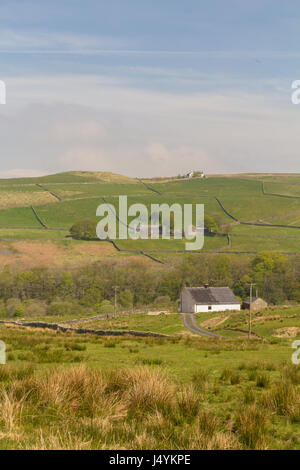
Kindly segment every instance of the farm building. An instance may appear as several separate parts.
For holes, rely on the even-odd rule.
[[[191,170],[189,170],[185,175],[184,173],[183,178],[192,178],[197,176],[198,177],[204,178],[205,176],[203,171]]]
[[[186,313],[211,312],[230,310],[240,310],[240,303],[229,287],[207,287],[199,287],[183,288],[181,292],[180,303],[180,311]]]
[[[268,306],[267,302],[265,301],[261,298],[257,297],[253,297],[251,305],[251,309],[254,311],[256,311],[267,308]],[[244,309],[250,309],[250,298],[248,298],[243,302],[242,307]]]
[[[192,178],[194,176],[194,172],[195,171],[191,170],[189,171],[185,174],[182,176],[185,178]]]

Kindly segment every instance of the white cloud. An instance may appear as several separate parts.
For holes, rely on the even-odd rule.
[[[154,142],[147,146],[146,149],[146,153],[154,163],[167,162],[171,160],[172,156],[171,154],[168,150],[162,143],[158,142]]]
[[[58,32],[28,31],[24,31],[9,29],[1,29],[0,34],[0,50],[13,53],[34,53],[34,52],[47,54],[48,53],[78,53],[82,52],[87,53],[91,53],[99,51],[114,50],[121,48],[131,47],[132,45],[127,38],[109,36],[85,34],[75,34]]]
[[[69,141],[96,142],[103,139],[106,135],[106,130],[103,124],[93,121],[81,121],[76,123],[59,123],[54,126],[53,133],[53,138],[63,141]]]
[[[57,162],[60,168],[64,169],[77,170],[100,170],[107,167],[110,163],[110,158],[103,149],[97,147],[85,146],[71,146],[66,149],[62,154],[58,156]]]
[[[2,171],[8,171],[12,168],[37,168],[41,173],[76,169],[118,171],[128,175],[139,176],[176,174],[191,168],[198,168],[210,173],[242,171],[300,171],[299,155],[300,141],[299,127],[300,107],[291,105],[289,95],[268,94],[268,96],[231,91],[199,93],[166,93],[134,89],[124,86],[120,79],[97,76],[85,76],[71,77],[56,77],[6,78],[8,93],[7,105],[0,108],[0,131],[1,153],[5,158],[2,164]]]

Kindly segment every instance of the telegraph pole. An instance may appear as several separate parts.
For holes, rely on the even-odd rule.
[[[114,304],[114,316],[116,316],[117,310],[117,292],[119,288],[119,286],[113,286],[114,292],[115,293],[114,296],[115,299]]]
[[[250,286],[250,295],[249,312],[249,324],[248,339],[252,338],[251,337],[252,331],[252,309],[253,291],[253,286],[257,285],[255,283],[251,283]]]

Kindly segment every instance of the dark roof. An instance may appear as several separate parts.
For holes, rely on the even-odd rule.
[[[235,304],[240,305],[240,303],[233,293],[229,287],[194,287],[190,288],[183,288],[183,294],[186,293],[190,295],[196,304],[205,304],[203,305],[210,304],[214,305],[221,304]]]

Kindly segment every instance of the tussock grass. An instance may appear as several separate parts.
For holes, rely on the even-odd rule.
[[[286,364],[283,369],[281,375],[283,380],[287,380],[291,382],[292,384],[296,385],[300,385],[300,370],[299,366],[292,364]]]
[[[256,396],[254,391],[252,387],[247,387],[243,392],[243,399],[245,404],[250,404],[255,402],[256,400]]]
[[[260,373],[262,374],[258,374],[256,378],[256,386],[262,388],[267,388],[270,382],[270,380],[269,376],[264,373]]]
[[[230,368],[225,368],[221,374],[220,379],[221,381],[232,384],[233,385],[239,384],[241,380],[239,373]]]
[[[241,442],[246,448],[253,449],[263,449],[265,446],[264,438],[266,429],[266,414],[263,409],[259,407],[255,404],[252,404],[247,406],[240,409],[236,414],[234,422],[234,429],[238,435]]]
[[[300,448],[299,430],[299,369],[280,357],[269,363],[270,354],[263,356],[264,351],[275,347],[260,343],[252,355],[252,342],[239,354],[241,344],[236,341],[209,341],[204,338],[193,338],[185,345],[186,338],[179,335],[169,340],[158,341],[154,338],[100,338],[92,336],[82,337],[50,331],[27,331],[15,328],[2,328],[1,335],[15,359],[0,367],[0,449],[213,449],[274,449]],[[25,359],[34,354],[34,368]],[[103,346],[109,342],[115,342],[115,348],[110,349]],[[82,364],[83,360],[89,362],[90,366]],[[129,354],[130,348],[138,353]],[[20,354],[24,360],[17,359]]]
[[[275,385],[268,393],[264,395],[263,400],[264,405],[275,412],[279,415],[285,416],[289,418],[293,421],[297,421],[300,416],[300,411],[299,390],[289,381],[281,379]]]
[[[0,376],[3,387],[0,397],[0,448],[41,449],[236,449],[260,449],[269,448],[272,439],[271,418],[275,414],[279,417],[283,415],[295,424],[299,422],[299,408],[295,405],[299,390],[291,381],[271,383],[269,391],[261,392],[254,386],[241,389],[240,394],[244,405],[236,411],[227,408],[225,412],[213,406],[219,398],[215,398],[216,382],[210,379],[210,372],[202,370],[197,371],[188,383],[176,383],[162,367],[140,366],[132,369],[100,370],[81,365],[37,370],[24,366],[0,368]],[[226,368],[222,373],[223,380],[231,385],[237,370]],[[225,389],[225,383],[220,391],[221,397]],[[237,387],[243,387],[242,381]]]
[[[199,393],[203,393],[207,391],[209,382],[209,371],[207,370],[201,369],[203,370],[199,370],[193,375],[192,380],[192,382],[194,387]]]

